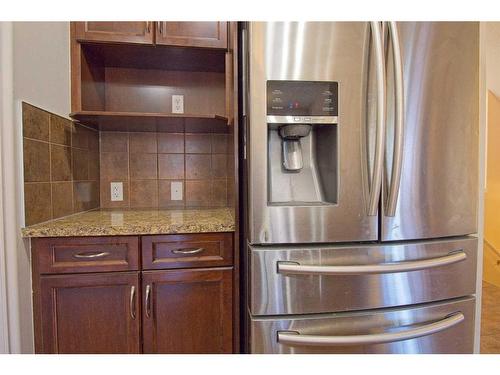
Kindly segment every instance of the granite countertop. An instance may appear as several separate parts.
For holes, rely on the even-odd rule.
[[[22,229],[22,237],[61,237],[84,236],[133,235],[160,234],[193,233],[226,232],[235,231],[235,221],[232,209],[226,208],[218,209],[159,210],[100,210],[90,211],[30,226]]]

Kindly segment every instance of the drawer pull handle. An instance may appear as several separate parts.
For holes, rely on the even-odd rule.
[[[380,344],[412,339],[437,333],[450,328],[462,322],[465,318],[461,311],[448,316],[441,320],[437,321],[421,326],[398,332],[391,332],[378,334],[360,335],[333,336],[311,335],[303,335],[296,331],[279,331],[277,334],[278,343],[289,346],[312,346],[316,347],[329,346],[362,345]]]
[[[151,304],[150,299],[151,289],[151,285],[147,285],[146,288],[145,305],[145,309],[146,317],[149,318],[151,317]]]
[[[466,260],[467,256],[464,251],[457,251],[441,257],[432,258],[414,261],[407,261],[381,264],[363,265],[322,266],[314,265],[302,265],[298,262],[286,261],[279,261],[277,264],[277,272],[284,275],[302,274],[315,275],[347,275],[378,274],[415,271],[448,265]]]
[[[185,248],[183,249],[176,249],[172,250],[172,253],[177,254],[196,254],[204,251],[206,249],[202,248]]]
[[[73,257],[76,258],[82,258],[86,259],[101,258],[107,256],[111,253],[107,252],[85,252],[87,253],[82,253],[74,254]]]
[[[136,318],[135,305],[135,286],[131,286],[130,294],[130,298],[129,303],[130,313],[132,320],[135,320]]]

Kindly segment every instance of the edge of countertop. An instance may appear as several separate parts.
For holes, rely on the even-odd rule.
[[[75,237],[145,235],[209,233],[224,232],[235,232],[235,218],[233,208],[206,208],[177,210],[173,209],[97,209],[71,215],[21,228],[21,234],[23,238],[64,237]],[[122,215],[121,220],[124,221],[116,225],[110,222],[112,214]],[[204,222],[200,222],[200,215]]]

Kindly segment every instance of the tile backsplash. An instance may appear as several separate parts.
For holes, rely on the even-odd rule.
[[[25,204],[25,225],[30,225],[99,207],[99,133],[92,129],[76,124],[69,120],[33,106],[27,103],[22,103],[23,127],[24,192]]]
[[[101,208],[179,208],[204,207],[227,207],[227,194],[228,134],[129,132],[100,132],[100,145],[101,149],[100,160],[100,186]],[[110,182],[123,182],[123,201],[111,201]],[[182,200],[171,200],[171,182],[182,182]]]

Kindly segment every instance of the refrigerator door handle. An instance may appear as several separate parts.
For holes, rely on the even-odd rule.
[[[314,265],[301,265],[300,263],[291,261],[277,261],[277,273],[284,275],[357,275],[366,274],[378,274],[416,271],[426,269],[448,265],[466,260],[467,256],[465,252],[461,250],[452,252],[444,256],[419,260],[388,263],[360,265],[334,265],[330,266]]]
[[[462,322],[465,318],[463,312],[457,312],[447,316],[440,320],[427,324],[406,330],[397,332],[389,332],[377,334],[336,336],[310,335],[303,335],[296,331],[281,331],[277,332],[277,340],[279,344],[290,346],[312,346],[316,347],[329,346],[362,345],[382,344],[412,339],[437,333],[450,328]]]
[[[375,149],[374,162],[368,206],[367,216],[376,216],[380,197],[382,179],[383,173],[386,125],[385,117],[386,113],[386,103],[385,66],[383,42],[383,36],[381,32],[381,27],[379,22],[370,22],[371,26],[371,35],[375,51],[376,67],[377,103],[377,124],[375,144]]]
[[[396,22],[392,21],[387,23],[392,44],[394,68],[395,96],[395,118],[394,141],[393,160],[392,164],[391,179],[385,212],[385,216],[395,216],[396,207],[398,198],[402,170],[404,139],[404,95],[403,72],[401,51],[399,39],[399,35]]]

